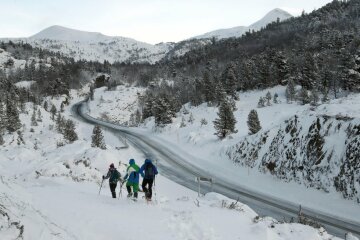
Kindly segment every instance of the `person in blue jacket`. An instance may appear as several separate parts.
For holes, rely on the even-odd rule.
[[[130,159],[129,162],[129,166],[128,166],[126,174],[124,178],[124,181],[127,180],[126,186],[128,193],[128,197],[131,197],[132,195],[131,186],[134,193],[134,198],[137,198],[138,196],[139,182],[139,166],[137,165],[136,164],[134,159]]]
[[[144,163],[141,167],[139,173],[140,171],[141,176],[143,177],[142,188],[145,193],[145,195],[146,199],[151,200],[152,196],[152,186],[154,182],[155,178],[155,177],[158,173],[156,166],[154,165],[150,159],[146,159]]]

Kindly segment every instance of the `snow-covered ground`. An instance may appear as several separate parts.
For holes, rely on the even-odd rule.
[[[141,197],[137,202],[126,199],[125,189],[122,189],[122,198],[112,199],[106,183],[98,196],[101,175],[105,173],[110,163],[120,164],[119,168],[122,173],[129,158],[135,158],[140,165],[144,157],[132,147],[116,151],[116,147],[123,146],[122,140],[105,131],[106,150],[90,148],[92,126],[76,122],[79,139],[73,143],[57,148],[57,143],[62,140],[62,136],[54,131],[54,123],[50,118],[50,114],[40,107],[43,122],[38,122],[38,126],[29,126],[33,104],[27,104],[27,112],[21,115],[24,144],[17,145],[17,136],[5,135],[5,144],[0,147],[0,240],[20,239],[43,240],[58,239],[134,239],[144,238],[157,240],[162,239],[271,239],[338,239],[329,235],[323,230],[293,223],[279,223],[270,218],[258,218],[255,212],[238,202],[233,209],[229,209],[230,204],[236,201],[211,193],[204,197],[199,198],[196,193],[159,176],[156,181],[154,201],[148,205]],[[62,98],[46,99],[59,108]],[[67,106],[64,114],[66,118],[71,118],[70,106]],[[73,92],[73,104],[82,98]]]
[[[336,100],[332,100],[327,104],[323,104],[315,108],[308,105],[287,104],[284,95],[285,87],[275,87],[267,90],[240,93],[240,100],[236,104],[238,110],[234,113],[237,121],[236,127],[239,132],[220,142],[215,135],[212,121],[217,117],[217,108],[209,107],[204,104],[197,107],[185,106],[186,110],[173,119],[173,123],[162,129],[155,129],[153,119],[148,120],[144,125],[140,126],[137,130],[150,135],[156,142],[168,141],[167,147],[175,149],[181,148],[190,155],[189,161],[193,164],[207,169],[213,177],[220,176],[230,181],[234,181],[249,188],[271,196],[296,203],[303,206],[346,219],[350,219],[356,222],[359,221],[360,209],[359,205],[354,201],[344,199],[341,194],[330,188],[329,192],[320,191],[294,182],[285,182],[269,173],[265,174],[253,169],[234,165],[227,155],[227,151],[241,140],[248,136],[247,117],[252,108],[257,110],[263,131],[277,128],[287,120],[295,115],[304,116],[328,115],[332,116],[339,115],[360,118],[360,94],[355,94]],[[125,91],[127,95],[134,96],[142,89],[127,89],[120,87],[117,92],[97,90],[95,101],[90,104],[90,115],[98,117],[100,113],[111,109],[112,121],[119,122],[126,120],[128,112],[116,107],[122,105],[137,105],[134,97],[129,98],[121,94]],[[257,104],[260,97],[264,97],[269,90],[272,95],[278,94],[280,103],[258,109]],[[209,124],[201,126],[200,119],[206,119]],[[180,128],[182,118],[185,119],[186,127]],[[109,101],[100,103],[101,96]],[[193,123],[188,122],[191,114],[194,119]]]

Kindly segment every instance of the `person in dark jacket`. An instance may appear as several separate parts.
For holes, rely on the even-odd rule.
[[[115,168],[113,163],[112,163],[109,168],[108,172],[106,176],[103,176],[103,179],[109,179],[109,184],[113,199],[114,198],[116,198],[116,194],[115,190],[117,186],[117,183],[120,179],[121,175],[117,169]]]
[[[150,159],[146,159],[144,163],[141,167],[139,173],[140,171],[141,176],[143,177],[142,188],[145,193],[145,195],[146,199],[151,200],[152,196],[152,188],[155,178],[155,177],[158,173],[156,166],[154,165]]]

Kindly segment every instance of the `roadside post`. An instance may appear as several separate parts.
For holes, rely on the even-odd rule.
[[[198,182],[198,195],[200,198],[201,194],[201,182],[207,182],[211,184],[211,191],[213,191],[213,186],[214,180],[213,178],[205,177],[197,177],[196,176],[195,181]]]

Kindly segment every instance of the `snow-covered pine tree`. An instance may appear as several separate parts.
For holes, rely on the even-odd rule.
[[[52,104],[50,111],[51,115],[51,119],[54,120],[55,118],[55,117],[57,110],[54,104]]]
[[[271,93],[268,91],[265,98],[266,98],[267,106],[270,106],[271,105],[271,101],[272,97]]]
[[[60,112],[62,112],[63,114],[64,110],[64,102],[62,102],[60,108]]]
[[[300,91],[299,96],[299,100],[303,106],[304,105],[310,103],[310,99],[308,91],[304,86]]]
[[[193,124],[193,123],[195,119],[192,113],[191,112],[189,118],[188,122],[192,124]]]
[[[181,120],[180,127],[181,128],[186,127],[186,125],[185,120],[184,115]]]
[[[23,138],[23,135],[21,131],[17,131],[17,136],[18,134],[17,141],[17,145],[25,144],[25,142]]]
[[[278,99],[278,95],[276,92],[274,95],[273,102],[274,104],[278,104],[279,103]]]
[[[261,127],[257,112],[256,110],[251,110],[248,116],[248,120],[247,123],[249,130],[249,134],[251,135],[256,133],[261,130]]]
[[[36,118],[36,110],[34,107],[33,112],[31,118],[31,126],[38,126],[38,124]]]
[[[262,108],[265,107],[265,102],[266,100],[262,97],[260,97],[258,103],[258,108]]]
[[[288,83],[285,93],[286,98],[288,103],[293,102],[295,99],[296,93],[294,81],[291,78],[288,82]]]
[[[220,105],[218,113],[218,118],[213,121],[216,131],[215,135],[216,135],[221,139],[225,138],[226,137],[232,133],[236,133],[237,131],[235,128],[236,120],[233,113],[232,108],[229,103],[225,100]]]
[[[5,132],[7,122],[6,117],[4,106],[3,102],[1,100],[0,102],[0,135]]]
[[[17,110],[16,103],[8,96],[7,95],[6,106],[6,119],[7,121],[6,126],[7,130],[11,133],[16,131],[21,128],[21,121],[20,123],[18,108]]]
[[[69,119],[65,123],[63,134],[64,138],[65,139],[69,141],[71,143],[77,140],[78,138],[77,133],[75,131],[75,125],[73,121]]]
[[[237,91],[237,80],[235,72],[235,67],[234,63],[230,63],[223,73],[222,80],[226,93],[230,96],[235,100],[238,100]]]
[[[46,111],[48,111],[48,103],[45,99],[43,107],[45,110]]]
[[[37,114],[37,120],[38,122],[42,122],[42,116],[41,111],[42,110],[38,109]]]
[[[315,88],[311,90],[310,95],[310,104],[313,106],[317,106],[319,99],[319,94],[317,90],[317,88],[316,90]]]
[[[96,147],[104,150],[106,149],[106,145],[104,139],[103,133],[100,127],[101,126],[96,125],[93,129],[92,140],[91,146],[94,147]]]
[[[224,100],[225,102],[226,96],[226,91],[224,89],[223,85],[219,80],[216,84],[215,89],[214,96],[215,94],[214,102],[219,106]]]
[[[56,123],[56,129],[59,133],[63,133],[64,131],[65,124],[65,120],[64,117],[62,117],[60,112],[58,112],[55,123]]]

